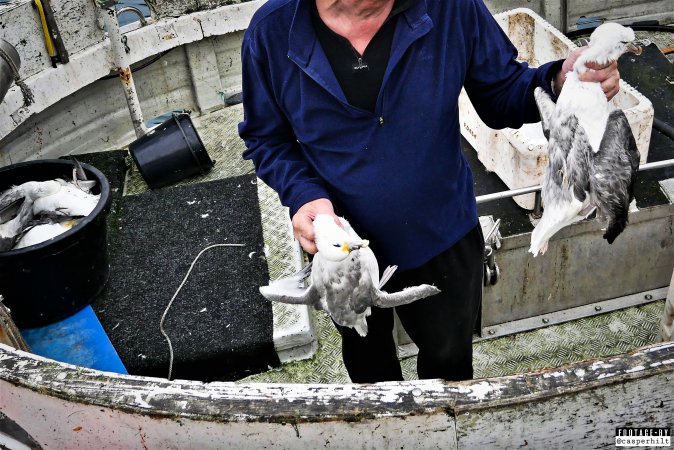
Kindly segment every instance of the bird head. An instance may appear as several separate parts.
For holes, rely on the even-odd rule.
[[[642,52],[639,42],[635,40],[635,33],[631,28],[623,26],[617,23],[604,23],[595,29],[591,35],[589,43],[589,49],[581,55],[582,60],[582,66],[584,66],[585,62],[592,61],[602,65],[615,61],[623,54],[627,52],[632,52],[638,55]]]
[[[346,229],[339,225],[331,215],[323,214],[319,214],[313,221],[316,245],[319,253],[327,260],[338,262],[344,260],[351,252],[368,246],[370,242],[351,235]]]

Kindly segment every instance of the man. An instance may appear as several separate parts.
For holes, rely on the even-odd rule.
[[[257,11],[244,37],[242,49],[244,120],[238,129],[247,146],[244,157],[253,160],[259,177],[277,191],[283,204],[289,207],[296,238],[307,252],[316,253],[311,222],[318,213],[344,215],[359,234],[369,240],[382,268],[394,264],[400,267],[386,287],[389,292],[424,283],[435,285],[443,292],[396,309],[404,327],[419,348],[417,369],[419,378],[472,379],[472,335],[481,299],[483,240],[478,223],[471,172],[461,150],[457,98],[464,85],[481,118],[492,128],[515,127],[540,120],[532,93],[538,85],[558,93],[577,55],[532,69],[515,61],[517,52],[480,0],[270,0]],[[373,308],[367,337],[360,337],[354,330],[340,327],[344,362],[353,383],[403,379],[392,336],[393,310]],[[619,76],[615,65],[589,72],[586,79],[600,81],[609,98],[617,93]]]

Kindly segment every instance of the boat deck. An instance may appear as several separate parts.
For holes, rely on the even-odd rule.
[[[181,295],[182,301],[173,304],[166,320],[176,327],[173,335],[177,367],[190,370],[173,374],[185,378],[301,383],[308,382],[337,383],[349,381],[340,356],[340,337],[326,314],[303,306],[267,303],[256,291],[258,285],[295,273],[307,260],[293,239],[287,210],[280,205],[276,193],[255,177],[252,163],[240,159],[244,146],[237,133],[237,124],[242,118],[242,105],[232,105],[192,119],[215,165],[209,173],[151,192],[126,151],[94,153],[83,159],[109,174],[118,205],[133,205],[133,215],[120,214],[120,207],[113,208],[109,222],[114,265],[105,303],[99,299],[93,305],[108,335],[122,354],[131,374],[165,376],[169,368],[169,347],[159,334],[159,321],[192,260],[202,250],[211,244],[244,242],[251,245],[240,259],[233,258],[232,249],[220,249],[196,265]],[[479,378],[512,374],[561,365],[571,361],[610,356],[657,342],[665,292],[661,290],[636,306],[502,337],[475,334],[474,355],[475,376]],[[500,233],[504,238],[532,231],[529,211],[520,208],[511,198],[479,205],[480,215],[490,220],[501,219]],[[637,188],[637,207],[644,208],[671,203],[662,187],[674,184],[674,168],[652,171],[640,176]],[[506,186],[495,174],[486,172],[469,144],[463,140],[464,151],[476,178],[476,196],[507,190]],[[236,319],[226,316],[236,308],[223,307],[222,292],[229,278],[244,278],[249,275],[243,297],[252,305]],[[153,246],[136,250],[136,259],[145,263],[124,264],[124,253],[149,235],[127,234],[137,225],[155,221],[162,224],[151,236]],[[673,158],[671,140],[653,130],[648,161]],[[668,123],[673,123],[670,93],[653,97],[656,113]],[[399,347],[404,376],[408,380],[416,378],[414,351]],[[260,361],[237,369],[232,353],[246,360],[245,345],[251,345],[249,359],[262,355]],[[257,227],[239,220],[242,215],[259,217],[256,235],[245,237],[237,232]],[[207,205],[195,218],[188,218],[180,212],[195,203]],[[264,339],[253,336],[248,344],[242,344],[242,334],[254,331],[270,335]],[[209,366],[233,366],[226,371],[209,374]],[[226,320],[235,320],[240,328],[229,330]],[[207,343],[218,351],[206,356]],[[650,87],[631,80],[631,84],[640,89]],[[253,260],[258,264],[253,272],[246,269]],[[240,198],[229,192],[246,191]],[[238,292],[230,301],[236,305]],[[127,233],[126,241],[116,238]],[[152,313],[144,307],[151,303]]]
[[[547,367],[555,367],[571,361],[614,355],[645,345],[657,342],[663,302],[660,298],[651,303],[514,335],[493,339],[483,339],[476,335],[474,350],[475,376],[481,378],[519,373]],[[277,303],[273,303],[275,338],[278,347],[284,346],[283,337],[293,333],[285,330],[304,326],[304,338],[317,337],[316,353],[309,359],[289,362],[271,370],[245,377],[242,381],[306,383],[310,382],[337,383],[350,381],[341,360],[340,338],[326,313]],[[242,118],[241,105],[220,109],[193,120],[210,155],[216,162],[214,169],[207,175],[184,181],[179,184],[201,183],[254,173],[252,165],[239,157],[244,148],[236,133],[236,125]],[[269,274],[272,280],[293,274],[301,264],[297,246],[293,241],[286,209],[281,206],[275,193],[260,181],[258,191]],[[520,208],[511,200],[501,200],[499,208],[511,217],[509,231],[518,234],[528,221],[528,212]],[[489,174],[480,169],[472,149],[464,142],[467,155],[478,177],[488,189],[506,189],[494,174]],[[136,169],[132,167],[126,178],[125,195],[137,195],[149,189]],[[405,379],[416,379],[416,357],[401,358]],[[314,349],[309,345],[293,356],[306,357]],[[183,274],[175,274],[178,280]]]

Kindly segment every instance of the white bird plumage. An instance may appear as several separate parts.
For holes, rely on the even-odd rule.
[[[345,219],[340,218],[341,226],[337,224],[331,215],[319,214],[314,220],[315,241],[318,251],[314,257],[312,263],[293,276],[276,281],[260,288],[261,294],[269,300],[293,304],[306,304],[327,312],[337,324],[355,329],[361,336],[365,336],[368,331],[366,318],[370,315],[372,306],[385,307],[393,307],[410,303],[414,301],[441,292],[438,288],[426,284],[407,288],[395,293],[388,293],[380,290],[396,270],[396,266],[388,266],[380,279],[379,268],[375,255],[369,247],[369,242],[360,238]],[[304,281],[310,277],[312,283],[305,288]]]
[[[568,74],[564,86],[556,104],[542,88],[535,89],[535,98],[541,115],[543,131],[548,141],[549,164],[542,180],[543,216],[532,233],[530,251],[535,256],[539,253],[544,254],[547,249],[549,239],[562,228],[586,218],[597,210],[600,216],[609,220],[604,238],[610,243],[625,229],[630,201],[633,197],[633,186],[639,162],[639,153],[628,122],[623,111],[614,108],[608,101],[599,83],[580,81],[578,75],[587,70],[586,63],[591,61],[603,65],[616,60],[627,51],[638,51],[633,30],[615,23],[607,23],[598,27],[591,35],[588,49],[581,54]]]
[[[36,244],[52,238],[70,229],[75,222],[67,223],[71,219],[77,217],[84,217],[88,215],[94,210],[100,199],[100,194],[92,194],[91,190],[97,182],[84,179],[78,179],[77,173],[85,174],[76,160],[73,172],[73,181],[58,179],[43,181],[30,181],[14,186],[0,194],[0,252]],[[21,246],[14,246],[21,240]]]

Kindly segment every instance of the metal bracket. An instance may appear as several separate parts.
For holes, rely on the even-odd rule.
[[[668,287],[663,287],[626,296],[602,301],[536,316],[526,318],[482,328],[481,333],[482,337],[474,339],[474,342],[505,336],[571,321],[600,314],[611,312],[621,309],[642,305],[663,299],[667,294]]]
[[[122,34],[121,41],[124,47],[125,52],[128,54],[130,53],[130,49],[127,43],[127,36]]]

